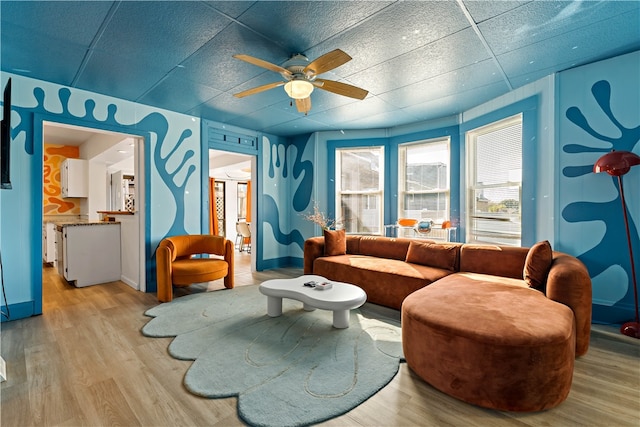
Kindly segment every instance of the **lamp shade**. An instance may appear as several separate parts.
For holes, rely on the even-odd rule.
[[[610,175],[615,176],[620,176],[626,174],[632,166],[640,164],[640,156],[632,152],[626,151],[618,151],[612,150],[612,151],[600,157],[594,165],[593,170],[594,173],[606,172]]]
[[[296,99],[303,99],[308,98],[313,91],[314,87],[311,83],[305,80],[291,80],[284,85],[284,88],[289,97]]]

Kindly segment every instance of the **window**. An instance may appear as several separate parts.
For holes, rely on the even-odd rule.
[[[489,243],[516,246],[521,246],[522,184],[522,114],[517,115],[470,131],[466,133],[467,151],[467,186],[468,187],[466,242]]]
[[[449,219],[450,156],[449,147],[449,138],[441,138],[421,142],[399,145],[399,199],[398,218],[430,219],[439,224]]]
[[[383,168],[384,162],[384,152],[383,147],[369,147],[353,149],[336,149],[336,196],[337,218],[348,233],[367,234],[382,234],[383,210],[384,206],[383,199],[384,172]]]

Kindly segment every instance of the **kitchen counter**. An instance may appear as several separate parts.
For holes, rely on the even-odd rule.
[[[61,232],[63,227],[87,226],[93,226],[112,225],[119,224],[119,222],[111,221],[54,221],[57,230]]]
[[[117,222],[89,221],[77,220],[79,221],[62,221],[56,223],[57,266],[59,274],[69,282],[74,283],[76,287],[81,287],[120,280],[121,274],[121,249],[120,245],[121,231],[121,224]]]

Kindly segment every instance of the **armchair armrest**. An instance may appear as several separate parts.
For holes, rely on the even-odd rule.
[[[171,301],[173,296],[172,281],[172,267],[171,267],[173,255],[171,249],[165,244],[161,243],[156,251],[157,275],[157,297],[159,301],[164,302]]]
[[[224,251],[224,259],[228,265],[228,273],[226,277],[225,275],[224,282],[224,286],[229,289],[234,288],[234,243],[230,240],[225,240]]]

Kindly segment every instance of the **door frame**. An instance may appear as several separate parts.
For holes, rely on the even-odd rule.
[[[139,215],[138,224],[140,236],[139,241],[139,290],[145,293],[147,288],[146,265],[151,249],[149,237],[150,231],[149,208],[150,185],[148,172],[150,163],[149,152],[151,136],[149,133],[124,126],[115,125],[77,119],[70,117],[62,117],[46,113],[35,113],[33,119],[33,135],[35,170],[37,174],[32,183],[35,213],[32,226],[35,234],[41,236],[43,221],[43,203],[44,185],[42,176],[44,165],[44,131],[43,127],[45,122],[57,123],[94,130],[110,132],[127,135],[135,139],[137,158],[134,162],[134,167],[143,179],[139,179],[140,187],[139,194],[136,194],[136,201],[139,205],[138,211]],[[42,244],[34,245],[33,255],[34,259],[33,271],[34,277],[32,294],[34,298],[34,314],[42,314]]]

